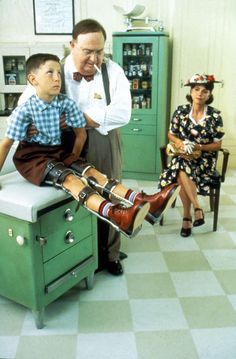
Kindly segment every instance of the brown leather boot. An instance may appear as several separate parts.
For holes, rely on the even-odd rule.
[[[110,207],[108,211],[108,217],[114,224],[118,226],[121,231],[128,236],[132,237],[138,233],[142,226],[142,224],[150,208],[150,205],[144,201],[141,203],[135,204],[128,208],[121,204],[118,204]]]
[[[143,202],[141,201],[148,202],[150,205],[150,209],[148,214],[145,219],[149,222],[149,223],[154,224],[163,213],[169,208],[170,208],[180,191],[180,186],[177,184],[172,184],[170,185],[165,187],[164,189],[157,193],[152,195],[148,195],[144,192],[138,193],[136,197],[135,196],[134,204],[140,204]]]

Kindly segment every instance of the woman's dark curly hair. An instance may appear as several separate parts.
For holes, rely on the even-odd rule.
[[[211,104],[213,102],[214,98],[212,92],[214,88],[214,83],[212,82],[208,82],[210,83],[202,84],[196,84],[198,83],[190,85],[191,89],[191,90],[195,87],[200,85],[205,87],[205,88],[211,92],[209,98],[206,102],[206,104]],[[191,94],[187,94],[186,97],[187,101],[192,104],[192,98]]]

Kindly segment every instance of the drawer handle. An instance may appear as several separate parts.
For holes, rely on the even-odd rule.
[[[64,240],[66,244],[71,244],[75,241],[75,237],[72,231],[70,230],[68,231],[67,231],[65,236],[65,240]]]
[[[48,238],[44,237],[40,236],[42,237],[38,236],[37,235],[36,240],[39,242],[40,246],[45,246],[47,243],[47,239]]]
[[[137,122],[143,121],[139,118],[133,118],[132,121]]]
[[[64,217],[66,221],[70,222],[73,221],[74,217],[74,215],[71,209],[69,207],[64,213]]]
[[[142,129],[137,128],[133,128],[132,131],[135,132],[142,132]]]

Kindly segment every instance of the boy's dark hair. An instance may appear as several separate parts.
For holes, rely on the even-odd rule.
[[[43,53],[39,53],[32,55],[27,59],[26,64],[26,76],[28,76],[31,72],[36,70],[47,61],[55,61],[59,63],[60,63],[60,61],[59,57],[53,54]]]
[[[213,82],[209,82],[211,83],[197,84],[192,84],[191,86],[191,90],[195,87],[200,85],[205,87],[205,88],[211,92],[211,93],[208,100],[206,102],[207,105],[212,103],[214,99],[212,92],[213,88],[214,90],[214,86]],[[186,97],[187,101],[191,104],[193,103],[192,98],[190,94],[187,94]]]
[[[73,39],[76,40],[78,36],[78,35],[83,34],[98,32],[102,32],[105,41],[106,39],[106,32],[103,26],[97,21],[93,19],[86,19],[79,22],[74,26],[72,34]]]

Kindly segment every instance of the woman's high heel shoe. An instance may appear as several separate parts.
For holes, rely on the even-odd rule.
[[[194,223],[193,221],[193,226],[195,227],[203,225],[205,223],[203,210],[200,208],[195,208],[194,210],[195,212],[200,211],[201,211],[202,215],[202,218],[198,219],[195,219]]]
[[[191,227],[187,228],[182,227],[180,233],[181,236],[183,237],[187,237],[191,235]],[[185,217],[184,216],[183,221],[192,222],[192,219],[190,218]]]

